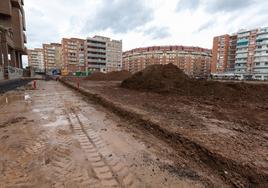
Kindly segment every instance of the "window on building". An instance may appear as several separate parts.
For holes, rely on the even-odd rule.
[[[255,63],[256,66],[259,66],[261,64],[259,63]]]

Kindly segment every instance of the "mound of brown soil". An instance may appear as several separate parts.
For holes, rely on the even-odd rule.
[[[131,73],[127,71],[114,71],[116,72],[112,72],[105,74],[106,73],[97,72],[93,73],[93,74],[86,78],[86,80],[97,81],[121,81],[126,79],[130,77],[131,77]]]
[[[225,83],[210,81],[202,81],[191,79],[186,75],[176,66],[172,64],[167,65],[153,65],[148,67],[142,71],[135,74],[131,77],[127,79],[122,82],[121,87],[131,89],[138,90],[142,90],[160,93],[171,93],[180,95],[189,96],[212,97],[217,99],[234,100],[248,100],[259,101],[261,100],[268,101],[268,84],[259,84],[233,83],[229,82]]]

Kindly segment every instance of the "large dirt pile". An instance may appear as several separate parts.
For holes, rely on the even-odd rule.
[[[148,67],[142,71],[135,74],[131,77],[127,79],[122,82],[121,87],[131,89],[138,90],[142,90],[160,93],[169,93],[187,96],[199,96],[212,97],[217,99],[232,100],[240,100],[264,101],[268,101],[268,84],[257,84],[235,83],[229,82],[225,83],[212,81],[202,81],[191,79],[186,75],[176,66],[172,64],[166,65],[153,65]]]
[[[131,77],[131,73],[127,71],[123,71],[125,70],[121,71],[118,71],[112,72],[105,74],[100,72],[96,72],[84,79],[87,79],[85,80],[98,81],[122,81],[130,77]]]

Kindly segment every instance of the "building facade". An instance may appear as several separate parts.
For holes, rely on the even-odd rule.
[[[257,28],[259,29],[245,30],[241,30],[237,33],[230,36],[229,35],[225,35],[217,37],[214,37],[213,48],[212,52],[211,73],[214,74],[219,75],[221,74],[226,76],[230,75],[239,79],[249,79],[264,80],[268,80],[268,28]],[[228,54],[226,57],[226,53]]]
[[[228,59],[228,53],[230,42],[230,36],[228,35],[224,35],[220,36],[214,37],[213,41],[212,58],[211,69],[211,73],[224,73],[227,67]]]
[[[31,68],[36,72],[43,72],[41,73],[45,72],[44,54],[44,52],[42,48],[35,48],[37,49],[29,50],[28,51],[28,63]]]
[[[241,78],[239,79],[244,79],[249,78],[253,76],[254,58],[256,47],[256,38],[258,30],[254,29],[255,30],[242,30],[238,32],[237,37],[238,35],[237,42],[236,58],[235,65],[235,74],[239,76]]]
[[[62,69],[69,74],[71,74],[77,72],[85,72],[86,70],[85,48],[85,40],[76,38],[72,38],[68,39],[67,38],[63,38],[62,41]]]
[[[118,71],[122,70],[122,41],[115,40],[111,40],[110,38],[100,36],[96,36],[92,38],[87,38],[86,43],[86,62],[88,70],[88,71],[93,72],[97,71],[105,73],[114,71]]]
[[[256,47],[254,59],[254,65],[253,70],[254,78],[257,79],[264,80],[268,80],[268,27],[267,27],[259,30],[256,37]]]
[[[197,47],[177,46],[152,46],[154,47],[140,48],[134,49],[123,53],[123,69],[128,71],[132,73],[135,73],[144,69],[148,66],[155,64],[167,64],[171,63],[177,66],[182,70],[188,75],[194,77],[208,77],[210,73],[211,50],[201,48]]]
[[[44,58],[45,70],[46,74],[52,74],[52,71],[57,70],[61,70],[62,68],[62,48],[61,44],[57,43],[52,43],[50,44],[43,44]]]
[[[25,44],[27,41],[25,33],[26,28],[24,10],[23,8],[24,2],[23,0],[1,0],[0,3],[0,58],[0,73],[0,79],[9,79],[21,77],[23,73],[22,66],[22,55],[27,55],[27,50]]]

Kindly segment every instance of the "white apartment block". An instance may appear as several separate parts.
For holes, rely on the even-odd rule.
[[[111,40],[110,38],[99,36],[95,36],[92,38],[87,38],[86,43],[86,55],[87,67],[89,71],[93,72],[97,71],[105,73],[114,71],[118,71],[122,70],[122,41],[115,40]]]
[[[268,27],[266,28],[261,28],[257,34],[256,41],[256,47],[254,59],[254,65],[253,69],[254,77],[255,79],[264,80],[268,80]]]
[[[246,30],[242,30],[238,32],[238,36],[236,53],[235,70],[235,74],[241,79],[249,79],[264,80],[268,80],[268,28],[258,28],[260,29]]]
[[[45,71],[44,56],[43,49],[39,48],[35,48],[37,49],[29,50],[28,51],[28,63],[31,68],[36,72],[43,72]]]

